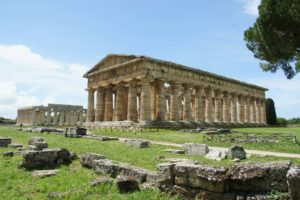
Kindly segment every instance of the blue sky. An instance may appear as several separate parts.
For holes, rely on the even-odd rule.
[[[286,80],[282,72],[274,74],[262,72],[259,66],[259,62],[246,47],[243,38],[243,32],[256,21],[258,0],[213,0],[207,1],[191,0],[187,1],[177,0],[112,0],[108,1],[94,0],[81,1],[77,0],[42,0],[29,0],[25,1],[5,0],[0,0],[0,116],[15,117],[17,107],[51,103],[79,104],[86,105],[86,80],[82,78],[83,73],[109,53],[116,53],[145,55],[175,62],[266,87],[270,89],[266,96],[274,99],[278,115],[287,118],[300,116],[300,105],[299,76],[291,80]]]

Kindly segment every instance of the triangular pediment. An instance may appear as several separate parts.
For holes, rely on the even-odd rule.
[[[91,73],[99,70],[107,68],[111,66],[118,65],[128,62],[135,59],[139,58],[139,56],[131,55],[114,54],[110,54],[105,57],[91,69],[83,76],[86,76]]]

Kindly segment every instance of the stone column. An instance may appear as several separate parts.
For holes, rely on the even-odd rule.
[[[95,121],[103,121],[104,119],[104,104],[105,106],[104,101],[105,103],[104,94],[104,89],[99,87],[97,90],[96,101],[96,106],[95,117]]]
[[[237,100],[237,95],[233,93],[232,95],[231,93],[231,121],[232,123],[236,123],[238,122],[237,117],[238,116],[237,109],[237,104],[238,98]]]
[[[261,102],[261,123],[266,124],[266,108],[265,99],[262,99]]]
[[[186,121],[191,121],[191,93],[190,88],[191,90],[191,85],[189,84],[185,84],[183,85],[184,91],[184,98],[183,115],[183,120]]]
[[[132,121],[137,121],[137,93],[136,82],[135,80],[130,82],[129,81],[128,98],[128,107],[127,116],[127,120]]]
[[[239,109],[237,110],[239,110],[238,114],[239,112],[239,117],[238,122],[240,123],[244,123],[245,121],[245,105],[244,107],[245,103],[244,98],[241,94],[238,98],[239,104]]]
[[[116,102],[114,115],[115,117],[114,116],[115,121],[120,121],[124,120],[124,95],[125,97],[124,92],[125,88],[124,87],[124,83],[119,83],[116,88],[116,99],[115,103]]]
[[[93,89],[89,89],[87,90],[88,92],[88,104],[87,109],[88,107],[87,116],[87,122],[93,122],[94,120],[94,94],[95,90]]]
[[[151,104],[150,97],[151,95],[150,80],[146,78],[145,78],[141,80],[142,85],[141,92],[141,103],[140,116],[140,120],[143,121],[150,121],[151,119],[151,107],[150,102]]]
[[[212,103],[212,93],[211,88],[206,88],[205,91],[205,121],[209,123],[213,122]]]
[[[256,112],[255,103],[255,99],[253,98],[252,97],[250,101],[250,105],[251,113],[250,111],[251,115],[251,123],[256,123]]]
[[[64,124],[65,122],[65,111],[60,110],[60,124]]]
[[[164,92],[164,81],[162,80],[156,80],[156,89],[157,93],[156,98],[156,120],[163,121],[165,120],[166,106],[166,100]]]
[[[204,92],[202,87],[198,86],[196,87],[195,88],[195,121],[204,121],[204,114],[203,97],[203,92]]]
[[[171,87],[170,108],[170,117],[172,121],[178,121],[179,119],[179,106],[182,106],[179,103],[180,99],[179,98],[179,90],[180,84],[173,82],[171,83]]]
[[[251,118],[250,115],[251,111],[250,106],[251,108],[250,103],[250,99],[247,95],[244,99],[245,105],[245,109],[244,107],[245,113],[244,112],[245,118],[245,123],[249,123],[251,122]]]
[[[256,123],[260,124],[261,122],[261,115],[260,117],[261,113],[260,99],[256,99],[256,105],[255,103],[256,109]]]
[[[214,92],[215,98],[215,120],[213,121],[218,122],[222,122],[222,103],[221,94],[219,90],[215,90]]]
[[[105,121],[112,121],[113,115],[113,105],[112,100],[113,102],[112,93],[112,89],[110,85],[107,89],[106,87],[105,101],[105,105],[104,118]]]
[[[230,100],[228,92],[224,92],[223,95],[223,122],[227,123],[231,122],[230,104]]]
[[[48,110],[47,115],[47,124],[49,125],[51,122],[51,110]]]

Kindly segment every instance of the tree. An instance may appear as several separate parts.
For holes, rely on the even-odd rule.
[[[267,98],[266,101],[266,120],[268,125],[276,125],[277,123],[277,118],[276,114],[274,101],[270,98]]]
[[[244,39],[249,50],[253,52],[255,57],[263,61],[260,65],[263,71],[268,71],[275,72],[281,68],[284,72],[287,78],[290,79],[296,75],[300,70],[300,0],[262,0],[259,8],[259,15],[254,25],[244,32]]]

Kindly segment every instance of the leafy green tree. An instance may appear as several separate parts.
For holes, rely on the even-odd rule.
[[[270,98],[267,98],[266,101],[266,120],[268,125],[276,125],[277,123],[277,118],[276,114],[274,101]]]
[[[277,125],[283,126],[287,126],[288,122],[285,118],[277,118]]]
[[[262,0],[259,9],[259,15],[254,25],[244,32],[244,39],[249,50],[253,52],[255,57],[263,61],[260,65],[263,71],[268,71],[275,72],[279,69],[283,70],[287,78],[290,79],[296,75],[300,70],[300,0]]]

